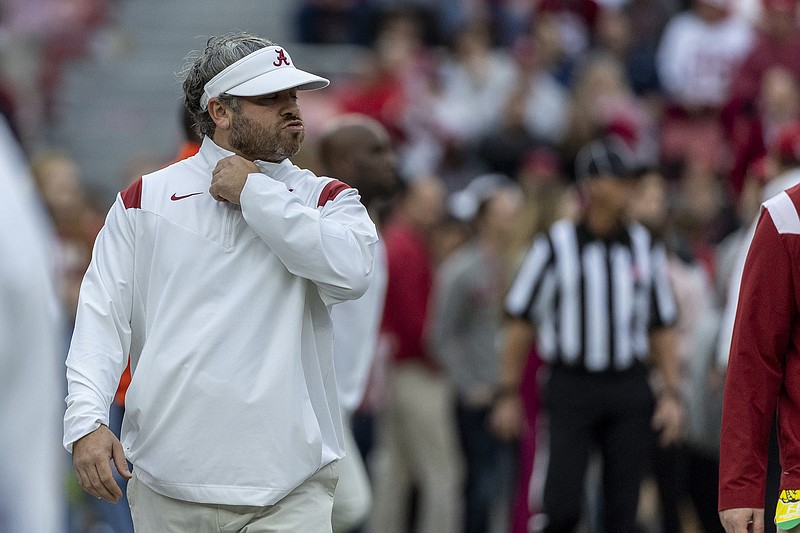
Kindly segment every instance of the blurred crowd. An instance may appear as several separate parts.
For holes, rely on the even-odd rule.
[[[575,216],[581,205],[572,169],[576,152],[590,140],[609,133],[626,141],[640,168],[631,214],[667,243],[671,281],[678,305],[684,400],[688,415],[684,443],[669,450],[654,450],[640,508],[642,532],[720,531],[716,518],[716,463],[721,396],[730,331],[730,305],[753,222],[762,200],[800,181],[800,35],[796,0],[417,0],[307,0],[299,4],[294,22],[296,41],[320,46],[353,45],[364,51],[353,73],[335,75],[330,89],[301,95],[309,133],[295,164],[319,169],[316,136],[330,117],[357,112],[379,120],[391,134],[403,187],[397,198],[374,214],[390,234],[400,219],[411,235],[395,253],[421,274],[387,297],[386,311],[418,319],[407,339],[387,332],[373,368],[369,390],[352,424],[375,484],[374,508],[420,526],[432,509],[469,515],[482,505],[489,517],[465,519],[489,525],[465,531],[524,532],[531,517],[528,489],[533,468],[538,407],[536,372],[540,366],[533,348],[525,382],[528,426],[519,442],[470,440],[470,412],[490,406],[497,374],[500,327],[482,329],[478,342],[489,359],[477,366],[483,380],[464,380],[464,364],[448,345],[446,328],[499,325],[503,294],[533,236],[561,217]],[[27,152],[35,183],[55,229],[60,296],[67,318],[74,312],[79,286],[107,208],[82,181],[82,169],[70,154],[58,149],[41,150],[29,140],[55,119],[51,98],[67,60],[86,53],[107,19],[108,6],[101,0],[6,0],[2,1],[0,108]],[[421,371],[444,383],[444,410],[425,413],[452,443],[450,457],[396,466],[397,456],[418,436],[388,425],[408,406],[391,405],[398,397],[391,370],[403,356],[403,342],[415,342]],[[126,520],[87,500],[71,478],[65,458],[65,490],[70,502],[69,531],[122,532]],[[492,268],[483,285],[471,286],[469,309],[450,309],[453,271],[472,245],[486,242]],[[120,178],[120,188],[139,175],[171,162],[153,158]],[[481,446],[488,446],[493,471],[487,473],[475,460]],[[405,469],[405,478],[380,486],[392,468]],[[593,533],[592,498],[588,491],[585,531]],[[469,494],[470,476],[480,476],[484,494]],[[369,531],[387,530],[382,523]]]

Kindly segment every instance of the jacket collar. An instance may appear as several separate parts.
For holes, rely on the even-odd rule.
[[[218,162],[222,159],[229,156],[234,155],[234,152],[223,148],[216,144],[209,136],[205,136],[197,155],[205,169],[210,173],[212,172]],[[277,180],[282,181],[283,176],[294,166],[289,159],[285,159],[279,163],[275,163],[256,160],[255,163],[263,173]]]

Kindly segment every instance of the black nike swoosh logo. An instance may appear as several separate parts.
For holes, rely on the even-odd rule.
[[[184,195],[177,195],[177,193],[173,193],[173,194],[170,199],[173,201],[176,201],[187,198],[196,195],[204,194],[201,192],[194,192],[196,193],[192,193]]]

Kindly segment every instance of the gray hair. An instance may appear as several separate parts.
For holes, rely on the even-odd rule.
[[[186,59],[186,65],[180,75],[183,80],[183,87],[185,104],[194,122],[194,128],[200,136],[211,135],[215,132],[215,124],[206,110],[201,109],[200,100],[203,94],[205,84],[227,67],[242,58],[262,48],[277,45],[270,40],[245,32],[236,32],[210,38],[204,50],[191,52]],[[224,94],[219,96],[218,100],[238,111],[239,100],[232,95]]]

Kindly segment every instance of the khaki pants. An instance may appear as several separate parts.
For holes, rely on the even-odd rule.
[[[409,498],[413,484],[419,489],[418,515],[419,533],[452,533],[462,530],[463,465],[455,417],[454,394],[445,378],[414,362],[395,364],[387,377],[388,398],[385,412],[379,430],[379,447],[375,452],[374,499],[369,531],[381,533],[402,533],[408,530]]]
[[[338,478],[337,465],[333,463],[322,468],[276,504],[264,507],[204,504],[174,499],[158,494],[139,481],[135,475],[128,483],[127,494],[131,509],[135,533],[240,533],[294,533],[304,531],[326,533],[331,533],[331,512],[334,492]]]

